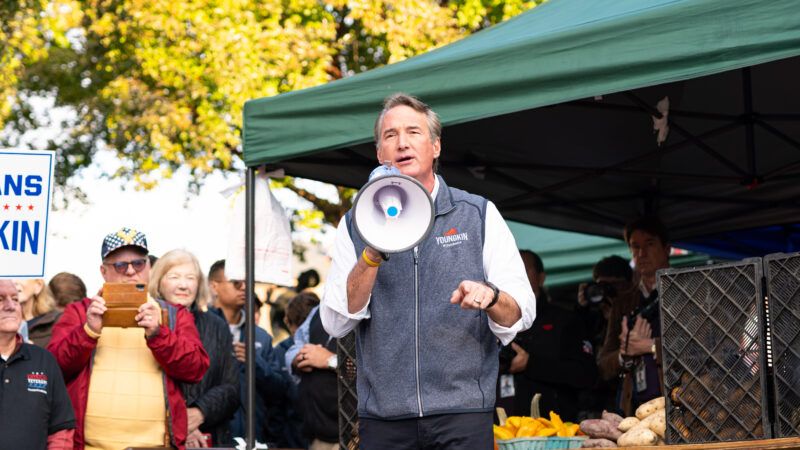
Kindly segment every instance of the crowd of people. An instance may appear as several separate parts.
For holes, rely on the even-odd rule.
[[[0,280],[0,355],[3,361],[0,372],[5,383],[0,400],[2,438],[0,448],[97,449],[121,449],[129,447],[197,448],[235,445],[234,437],[245,436],[245,333],[246,321],[244,281],[227,279],[224,259],[214,263],[206,273],[193,253],[178,248],[156,258],[149,253],[146,236],[133,228],[123,228],[106,236],[102,243],[100,272],[107,287],[115,283],[135,285],[147,299],[134,313],[134,327],[103,326],[106,312],[115,306],[105,301],[103,289],[91,296],[79,276],[62,272],[46,283],[42,279]],[[297,362],[285,363],[285,354],[308,353],[309,349],[290,338],[273,346],[272,335],[256,324],[256,440],[276,447],[307,448],[315,435],[303,429],[304,418],[297,406],[307,370],[303,364],[293,372],[286,367],[298,366]],[[286,329],[293,331],[307,324],[306,319],[320,302],[317,295],[301,286],[301,292],[282,305],[272,304],[274,311],[281,310]],[[333,433],[324,436],[334,444],[338,439],[335,425]],[[32,397],[24,392],[36,392],[42,395]],[[336,400],[332,406],[335,424]],[[331,375],[336,367],[325,367]]]
[[[636,270],[622,257],[608,257],[595,264],[592,285],[581,285],[574,305],[566,308],[548,297],[544,264],[533,251],[519,251],[510,231],[492,201],[448,186],[436,170],[441,150],[441,125],[435,112],[417,98],[398,93],[388,98],[374,125],[377,157],[417,180],[430,192],[436,212],[430,236],[415,249],[387,256],[357,234],[350,212],[339,224],[323,301],[305,287],[320,282],[316,271],[302,274],[294,295],[269,296],[272,335],[245,314],[245,281],[228,279],[223,259],[204,271],[193,253],[176,248],[156,258],[150,252],[145,234],[133,228],[121,228],[102,240],[100,272],[106,284],[94,295],[75,274],[61,273],[49,280],[0,281],[0,377],[3,381],[0,403],[0,448],[119,449],[130,447],[228,447],[245,434],[245,330],[255,326],[256,440],[276,447],[334,450],[339,446],[336,338],[355,331],[356,349],[359,441],[361,448],[492,448],[492,414],[499,404],[511,414],[527,416],[534,393],[542,394],[540,409],[558,411],[565,420],[576,421],[607,409],[625,413],[661,393],[659,321],[648,306],[657,301],[655,271],[669,266],[669,237],[658,220],[646,217],[627,224],[624,234]],[[109,301],[112,287],[122,284],[143,300],[131,311],[128,326],[103,326],[118,304]],[[280,326],[288,337],[273,341]]]

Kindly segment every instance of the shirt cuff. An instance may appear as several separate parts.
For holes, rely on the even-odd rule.
[[[521,318],[509,327],[504,327],[496,323],[490,318],[488,318],[488,324],[490,329],[501,342],[504,346],[509,344],[515,338],[516,334],[524,329],[524,324],[522,318]]]
[[[350,313],[347,309],[347,302],[343,305],[335,304],[337,305],[324,304],[325,307],[335,312],[340,315],[345,317],[349,319],[358,320],[362,320],[370,317],[369,308],[371,298],[371,294],[365,305],[361,310],[354,313]],[[338,307],[342,306],[343,311]]]

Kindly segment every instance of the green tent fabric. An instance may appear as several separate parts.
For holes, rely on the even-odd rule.
[[[424,99],[440,114],[444,126],[582,98],[706,75],[792,56],[800,54],[800,8],[795,0],[618,0],[611,2],[589,2],[578,0],[553,0],[517,17],[455,43],[405,61],[317,87],[246,102],[244,116],[244,156],[247,166],[277,162],[290,158],[371,141],[373,121],[384,97],[396,91],[410,92]]]
[[[376,162],[372,128],[384,96],[401,90],[420,97],[440,114],[443,124],[441,172],[449,184],[493,200],[506,219],[551,228],[618,237],[625,222],[644,212],[660,214],[675,240],[796,221],[800,194],[800,92],[795,85],[800,76],[800,11],[796,0],[617,0],[610,2],[552,0],[518,17],[431,52],[395,64],[313,88],[246,102],[244,110],[243,155],[248,168],[264,164],[283,167],[287,174],[359,188]],[[665,118],[671,130],[659,146],[653,132],[653,117]],[[668,118],[655,107],[663,98],[669,100]]]

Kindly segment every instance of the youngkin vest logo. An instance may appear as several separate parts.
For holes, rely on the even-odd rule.
[[[48,379],[46,374],[42,372],[32,372],[27,375],[27,381],[28,385],[27,390],[30,392],[36,392],[44,394],[47,394],[47,389]]]
[[[465,241],[469,241],[468,233],[459,233],[457,229],[454,227],[443,233],[443,236],[439,236],[435,237],[436,243],[443,248],[446,248],[454,246],[459,245]]]

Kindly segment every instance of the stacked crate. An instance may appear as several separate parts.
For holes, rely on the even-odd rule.
[[[774,437],[785,437],[800,436],[800,253],[792,254],[775,254],[764,257],[764,263],[768,296],[770,335],[772,346],[772,377],[774,388]]]
[[[667,419],[666,442],[670,444],[749,440],[770,438],[772,434],[768,411],[767,366],[765,354],[766,338],[761,325],[765,324],[761,258],[753,258],[741,262],[687,269],[671,269],[658,272],[658,287],[661,305],[663,366]]]

